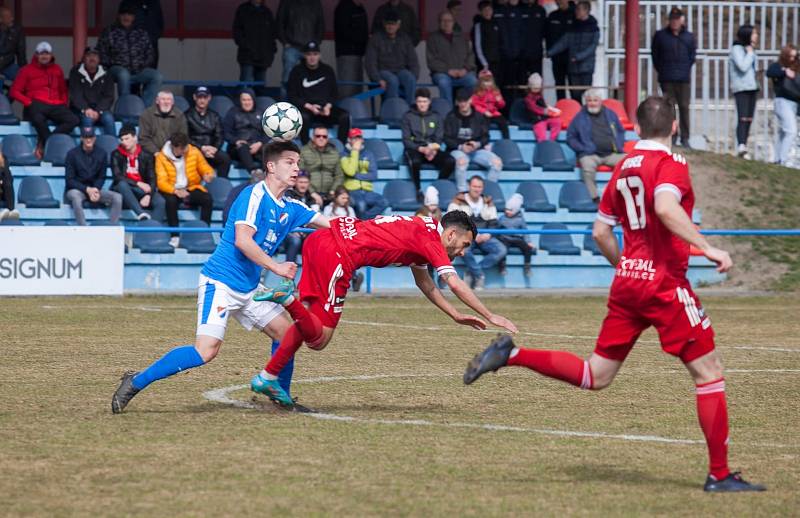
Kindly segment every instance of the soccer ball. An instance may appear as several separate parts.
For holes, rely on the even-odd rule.
[[[277,102],[268,107],[264,112],[262,116],[262,126],[263,130],[267,136],[273,139],[287,141],[291,141],[299,135],[302,129],[302,116],[297,107],[290,103],[286,102]]]

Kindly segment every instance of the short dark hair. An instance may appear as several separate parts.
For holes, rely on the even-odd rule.
[[[182,132],[176,132],[171,135],[169,139],[173,147],[186,147],[189,143],[189,138],[187,134]]]
[[[485,7],[489,7],[493,6],[491,0],[482,0],[478,3],[478,7],[477,5],[479,11],[485,8]]]
[[[431,99],[431,93],[429,89],[424,87],[420,87],[422,88],[417,88],[415,92],[415,98],[420,97]]]
[[[131,135],[136,136],[136,128],[133,124],[125,123],[127,124],[123,124],[118,134],[118,137],[122,137],[126,135]]]
[[[675,110],[673,104],[663,97],[655,96],[650,96],[643,101],[638,107],[636,113],[637,122],[640,128],[640,137],[644,139],[669,137],[672,133],[672,126],[675,119]]]
[[[456,227],[460,230],[466,232],[468,231],[472,233],[473,241],[478,233],[476,226],[470,215],[463,211],[459,210],[453,210],[446,213],[442,218],[440,222],[443,228],[447,229],[452,227]]]
[[[590,1],[582,0],[584,1],[579,1],[576,6],[577,7],[581,7],[586,8],[587,12],[591,12],[591,3]]]
[[[735,43],[743,46],[747,46],[751,44],[752,34],[755,29],[753,25],[745,24],[739,27],[736,35],[736,39]]]
[[[282,153],[288,151],[300,154],[300,150],[294,142],[290,141],[285,141],[277,140],[269,143],[264,147],[263,154],[263,158],[264,164],[277,161]]]
[[[477,179],[478,180],[485,185],[485,181],[483,177],[479,175],[475,174],[468,179],[468,183],[469,185],[472,181]]]

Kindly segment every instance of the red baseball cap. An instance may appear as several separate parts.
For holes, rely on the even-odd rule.
[[[348,134],[348,138],[363,138],[363,131],[359,128],[353,128],[349,130]]]

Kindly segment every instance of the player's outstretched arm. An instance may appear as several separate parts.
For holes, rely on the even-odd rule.
[[[318,229],[321,228],[330,228],[330,219],[322,214],[317,214],[313,219],[308,225],[309,227]]]
[[[613,226],[598,220],[596,220],[593,225],[592,236],[604,256],[612,266],[616,266],[619,261],[620,255],[619,244],[613,232]]]
[[[486,329],[486,323],[481,319],[475,316],[470,315],[466,315],[460,312],[448,301],[437,287],[427,271],[427,269],[411,267],[414,276],[416,285],[420,290],[432,303],[456,322],[463,325],[468,325],[476,329],[481,330]],[[456,276],[455,274],[444,274]]]
[[[253,239],[256,229],[247,225],[241,224],[235,225],[235,246],[240,251],[251,261],[260,266],[267,269],[280,276],[291,279],[295,277],[297,270],[297,265],[292,262],[279,263],[266,254],[258,244]]]
[[[517,333],[518,329],[510,320],[502,316],[493,313],[483,304],[466,283],[461,280],[455,273],[446,273],[441,278],[447,283],[451,290],[462,302],[482,316],[495,326],[504,328],[512,333]]]
[[[703,236],[699,233],[674,194],[666,191],[657,193],[655,199],[655,211],[657,216],[671,232],[683,240],[701,250],[706,257],[718,265],[717,270],[722,273],[729,271],[733,264],[728,252],[711,246]]]

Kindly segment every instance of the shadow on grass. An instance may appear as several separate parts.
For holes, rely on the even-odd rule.
[[[670,486],[682,489],[696,489],[702,486],[701,482],[685,479],[677,479],[654,476],[652,473],[610,464],[581,464],[563,467],[563,472],[577,482],[593,482],[598,481],[640,486]]]

